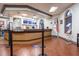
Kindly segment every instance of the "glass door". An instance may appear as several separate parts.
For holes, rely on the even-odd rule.
[[[7,23],[6,25],[7,21],[6,23],[7,18],[3,17],[0,17],[0,56],[9,56],[10,55],[8,45],[8,40],[6,40],[6,38],[4,37],[5,35],[6,30],[7,32],[6,27]]]

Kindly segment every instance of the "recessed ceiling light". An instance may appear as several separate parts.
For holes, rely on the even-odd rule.
[[[38,18],[38,17],[34,15],[33,18],[36,18],[34,19]]]
[[[23,16],[28,16],[28,14],[20,14]]]
[[[54,12],[59,8],[57,7],[51,7],[49,11],[50,12]]]

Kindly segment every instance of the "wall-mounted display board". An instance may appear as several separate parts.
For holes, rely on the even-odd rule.
[[[13,28],[14,30],[18,30],[21,29],[21,18],[15,18],[17,17],[13,18]]]
[[[67,10],[65,14],[65,33],[71,34],[72,32],[72,14],[70,10]]]
[[[35,19],[29,18],[22,18],[22,25],[25,26],[27,27],[25,28],[34,29],[35,29],[37,25],[37,21],[36,23]]]
[[[26,18],[24,19],[23,20],[23,24],[26,25],[32,25],[33,24],[33,20],[32,19],[28,19]]]
[[[15,26],[16,24],[16,27],[20,27],[21,25],[21,19],[19,18],[13,18],[13,22]]]
[[[33,19],[29,18],[23,18],[22,21],[22,25],[35,25],[36,23]]]

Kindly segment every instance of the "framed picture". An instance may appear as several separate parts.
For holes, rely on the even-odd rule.
[[[25,18],[24,20],[23,18],[22,24],[25,25],[33,25],[34,23],[35,22],[31,19]]]
[[[60,20],[60,24],[63,24],[63,20]]]

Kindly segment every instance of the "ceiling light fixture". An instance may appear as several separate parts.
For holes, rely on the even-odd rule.
[[[38,18],[38,17],[34,15],[33,18],[36,18],[34,19]]]
[[[20,14],[23,16],[28,16],[28,14]]]
[[[59,8],[57,7],[51,7],[49,11],[50,12],[54,12]]]

